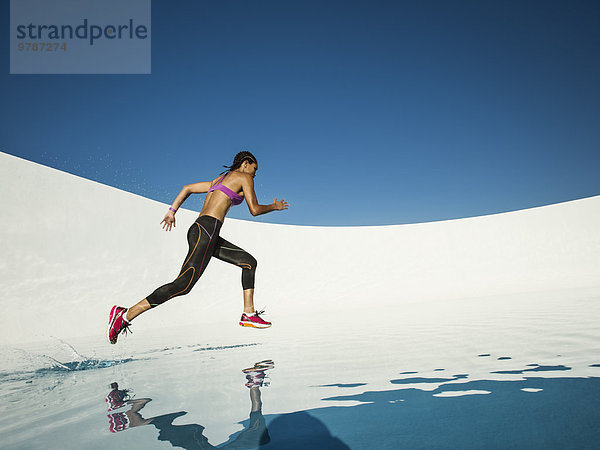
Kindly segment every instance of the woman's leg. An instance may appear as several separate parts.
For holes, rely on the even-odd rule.
[[[146,298],[139,302],[128,310],[126,318],[129,322],[142,313],[167,301],[174,297],[185,295],[190,292],[206,268],[211,257],[218,239],[218,234],[221,224],[218,220],[209,216],[201,216],[190,228],[187,235],[189,250],[178,276],[173,282],[161,286]]]
[[[200,216],[188,230],[188,237],[189,250],[179,275],[174,281],[158,288],[146,298],[129,309],[115,305],[110,311],[107,336],[111,344],[116,344],[120,333],[129,331],[129,322],[142,313],[153,307],[157,306],[174,297],[187,294],[198,280],[204,271],[214,251],[222,223],[215,218],[208,216]]]
[[[129,322],[142,313],[146,311],[151,308],[151,307],[147,299],[143,299],[135,305],[129,308],[126,314],[126,320]]]
[[[253,300],[255,277],[257,262],[253,256],[239,247],[229,242],[221,237],[218,237],[213,256],[223,261],[237,266],[242,268],[242,273],[241,277],[243,292],[244,312],[252,315],[255,311]]]

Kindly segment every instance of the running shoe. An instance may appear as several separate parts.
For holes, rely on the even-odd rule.
[[[243,369],[243,373],[252,373],[256,372],[265,371],[274,368],[274,362],[271,360],[266,360],[255,363],[254,366],[249,368]]]
[[[265,382],[267,378],[266,374],[264,372],[261,372],[257,373],[247,374],[246,377],[247,382],[245,384],[246,387],[250,388],[257,387],[261,387],[265,384],[265,387],[269,385],[269,383],[265,383]]]
[[[243,313],[240,320],[239,325],[241,326],[259,328],[269,328],[273,323],[266,321],[259,316],[264,313],[264,310],[259,312],[257,311],[253,314],[249,314]]]
[[[130,426],[129,420],[125,412],[116,413],[107,415],[109,420],[109,428],[110,432],[115,433],[128,429]]]
[[[132,332],[129,328],[130,324],[124,320],[124,315],[128,309],[114,305],[110,312],[109,319],[109,323],[107,332],[107,336],[111,344],[116,344],[118,336],[121,332]]]

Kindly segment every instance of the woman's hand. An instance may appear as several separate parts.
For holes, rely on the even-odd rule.
[[[176,226],[175,223],[175,215],[172,211],[168,211],[165,216],[163,220],[161,222],[162,228],[166,231],[171,231],[171,228]]]
[[[278,201],[276,197],[273,202],[273,204],[276,210],[281,210],[288,209],[289,205],[284,199]]]

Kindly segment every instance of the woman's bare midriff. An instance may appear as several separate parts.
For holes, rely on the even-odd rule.
[[[223,222],[226,215],[231,207],[232,203],[228,196],[224,193],[220,191],[214,191],[207,194],[203,207],[199,215],[202,216],[207,215],[215,218]]]

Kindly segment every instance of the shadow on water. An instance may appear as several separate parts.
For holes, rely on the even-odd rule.
[[[357,448],[597,448],[600,432],[598,425],[600,418],[600,378],[528,378],[518,381],[496,381],[484,380],[442,385],[430,392],[413,388],[385,391],[373,391],[360,394],[330,397],[323,400],[340,401],[358,401],[366,404],[349,407],[331,407],[313,411],[327,425],[343,426],[348,432],[341,433],[345,439]],[[359,429],[362,422],[372,428],[371,432],[352,431],[352,427]]]
[[[268,444],[260,447],[267,449],[330,449],[335,450],[340,449],[349,449],[351,448],[338,438],[333,436],[323,421],[319,419],[313,414],[307,411],[300,411],[300,412],[278,415],[269,422],[268,427],[272,439]]]
[[[389,381],[393,384],[404,384],[427,383],[441,383],[458,380],[459,379],[469,377],[465,374],[461,374],[459,375],[454,375],[453,378],[431,378],[421,377],[398,379]]]
[[[288,449],[347,449],[351,447],[363,449],[464,448],[596,448],[600,437],[600,408],[600,377],[567,377],[557,378],[533,376],[518,380],[468,380],[468,374],[459,374],[443,378],[418,377],[390,380],[398,389],[334,396],[322,399],[328,401],[361,403],[353,406],[330,406],[285,414],[263,415],[260,388],[268,386],[267,370],[275,367],[272,362],[264,361],[244,370],[250,394],[251,417],[241,422],[245,429],[231,435],[227,441],[217,446],[210,444],[204,434],[205,428],[199,424],[174,425],[173,421],[188,413],[180,411],[144,419],[139,412],[150,399],[140,399],[122,402],[129,411],[109,414],[109,422],[113,432],[141,425],[153,425],[158,431],[158,440],[186,449],[243,448]],[[526,369],[513,372],[525,375],[544,372],[571,370],[564,366],[542,366],[531,363]],[[365,383],[336,383],[324,386],[345,388],[361,386]],[[429,391],[411,385],[431,384]]]
[[[563,365],[551,366],[540,366],[536,364],[532,364],[533,367],[529,369],[518,370],[514,370],[496,371],[490,373],[499,374],[522,374],[528,372],[534,372],[555,371],[566,371],[572,369]]]
[[[245,386],[249,388],[251,408],[249,418],[241,422],[245,429],[230,436],[227,441],[217,446],[212,445],[204,435],[205,427],[199,424],[190,424],[174,425],[173,420],[186,415],[186,410],[145,418],[140,411],[153,399],[149,398],[132,399],[127,389],[119,389],[117,382],[112,383],[111,390],[107,396],[109,430],[115,433],[139,426],[152,425],[158,430],[158,441],[168,442],[174,447],[189,449],[249,449],[253,448],[278,449],[312,448],[349,449],[349,447],[333,436],[322,422],[309,413],[304,411],[276,416],[270,423],[268,429],[262,411],[261,388],[269,385],[267,371],[275,366],[272,360],[264,360],[242,371],[246,376]]]

